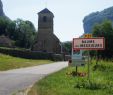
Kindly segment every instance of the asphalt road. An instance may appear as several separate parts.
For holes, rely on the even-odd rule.
[[[57,62],[52,64],[40,65],[38,66],[25,68],[12,70],[1,72],[0,73],[0,95],[11,95],[16,92],[20,90],[22,90],[30,86],[45,76],[52,73],[62,69],[63,68],[67,67],[68,65],[68,63],[66,62]]]

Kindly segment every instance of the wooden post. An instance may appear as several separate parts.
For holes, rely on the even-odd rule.
[[[90,52],[88,50],[88,79],[90,82]]]
[[[98,51],[96,51],[96,66],[98,63],[98,59],[99,61],[98,56]]]
[[[76,65],[76,77],[78,72],[78,67]]]

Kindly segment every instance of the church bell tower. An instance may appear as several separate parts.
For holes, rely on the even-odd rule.
[[[34,51],[38,51],[49,52],[56,53],[60,53],[60,50],[61,48],[59,39],[57,38],[53,32],[54,31],[53,26],[53,20],[54,16],[53,13],[46,8],[44,9],[38,13],[38,31],[36,40],[34,45],[33,48]]]
[[[45,9],[38,13],[39,18],[38,19],[38,31],[40,32],[44,31],[42,32],[48,32],[46,33],[50,32],[48,33],[53,33],[53,20],[54,16],[52,12],[50,12],[46,7]]]

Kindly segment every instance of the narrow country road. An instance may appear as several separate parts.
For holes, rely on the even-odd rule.
[[[52,73],[62,69],[63,68],[67,67],[68,65],[68,63],[66,62],[57,62],[52,64],[40,65],[38,66],[25,68],[12,70],[1,72],[0,73],[0,95],[11,95],[16,92],[20,90],[24,89],[28,87],[34,83],[38,80],[39,80],[45,76]]]

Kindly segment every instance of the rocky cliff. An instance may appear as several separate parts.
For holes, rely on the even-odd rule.
[[[97,12],[92,13],[86,16],[83,21],[84,32],[87,33],[91,33],[92,31],[93,26],[97,23],[103,23],[101,22],[107,19],[113,21],[113,7],[109,7],[111,8],[104,9],[103,11]]]
[[[3,11],[3,5],[1,0],[0,1],[0,16],[5,16],[4,12]]]

